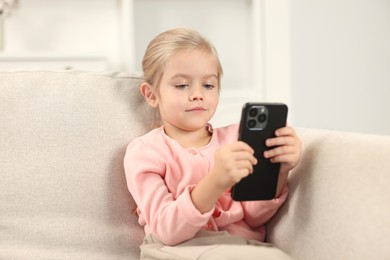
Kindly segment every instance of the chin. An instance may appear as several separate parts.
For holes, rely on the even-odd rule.
[[[206,127],[207,123],[203,123],[205,124],[197,124],[187,125],[182,128],[183,130],[190,131],[196,131]]]

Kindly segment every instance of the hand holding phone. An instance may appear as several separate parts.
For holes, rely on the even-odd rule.
[[[244,178],[232,187],[232,195],[233,199],[239,201],[262,200],[269,200],[275,198],[278,180],[279,171],[280,167],[280,163],[273,163],[268,159],[263,156],[264,152],[270,148],[265,145],[265,141],[269,138],[275,137],[275,131],[280,128],[286,126],[287,113],[288,109],[286,105],[281,103],[246,103],[242,110],[239,132],[239,140],[245,142],[253,148],[255,152],[254,155],[258,162],[253,169],[253,173]]]

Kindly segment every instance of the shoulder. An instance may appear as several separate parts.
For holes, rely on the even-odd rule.
[[[239,128],[239,124],[230,124],[232,125],[228,125],[223,127],[215,128],[214,131],[216,130],[217,131],[220,133],[224,133],[229,134],[238,132],[236,133],[238,133]]]
[[[142,136],[133,139],[127,147],[126,151],[126,155],[130,155],[134,158],[138,158],[141,156],[151,158],[151,157],[160,162],[166,161],[170,158],[181,152],[181,146],[173,139],[167,136],[164,131],[163,126],[158,128],[154,129]]]
[[[135,138],[129,143],[128,148],[130,148],[136,146],[144,146],[145,148],[152,145],[152,146],[157,145],[162,142],[163,142],[162,131],[164,130],[161,128],[156,128],[143,135]]]
[[[128,145],[125,153],[124,160],[125,166],[132,166],[128,170],[128,172],[135,172],[139,171],[141,172],[146,168],[154,172],[159,172],[161,168],[164,164],[160,155],[164,145],[163,137],[161,135],[161,129],[157,128],[139,137],[134,138]]]
[[[227,126],[216,128],[213,131],[213,135],[215,135],[220,141],[227,142],[231,142],[239,140],[238,139],[239,124],[233,124]]]
[[[144,154],[146,153],[151,155],[154,154],[159,147],[162,147],[161,144],[164,143],[163,137],[161,133],[162,129],[163,128],[156,128],[141,136],[134,138],[128,145],[126,151],[126,155],[135,155]]]

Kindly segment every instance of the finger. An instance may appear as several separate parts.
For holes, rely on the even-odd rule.
[[[273,149],[268,150],[264,152],[264,157],[267,158],[271,158],[277,156],[291,154],[295,154],[296,152],[296,148],[292,146],[279,146]]]
[[[237,168],[237,170],[246,170],[250,173],[254,172],[253,171],[253,164],[249,163],[251,162],[245,161],[239,161],[236,166]]]
[[[229,145],[229,146],[232,151],[241,151],[243,150],[251,153],[252,155],[254,152],[254,151],[251,146],[250,146],[246,143],[242,141],[238,141],[236,142]]]
[[[296,132],[295,132],[294,128],[287,126],[285,127],[283,127],[276,130],[275,133],[276,136],[284,136],[288,135],[292,136],[296,136]]]
[[[236,175],[234,179],[235,183],[237,183],[242,179],[246,177],[250,174],[252,173],[250,172],[246,169],[240,169],[242,170],[238,170],[236,173]]]
[[[298,163],[299,159],[299,157],[294,154],[284,154],[282,155],[273,157],[269,160],[273,163],[283,163],[291,166],[289,167],[291,168],[295,167]]]
[[[296,138],[295,137],[287,136],[281,136],[283,137],[270,138],[266,140],[266,146],[270,147],[277,146],[288,145],[293,146],[298,142]]]
[[[238,141],[237,143],[237,147],[235,147],[239,150],[244,150],[251,153],[252,155],[255,152],[252,147],[248,144],[242,141]]]
[[[239,161],[243,160],[245,161],[249,161],[253,166],[253,164],[257,164],[257,160],[253,155],[253,154],[246,151],[241,151],[239,152],[235,152],[234,157],[235,160]]]

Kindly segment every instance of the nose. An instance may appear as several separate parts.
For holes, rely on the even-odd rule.
[[[203,101],[203,95],[202,88],[200,87],[194,87],[189,97],[190,101]]]

